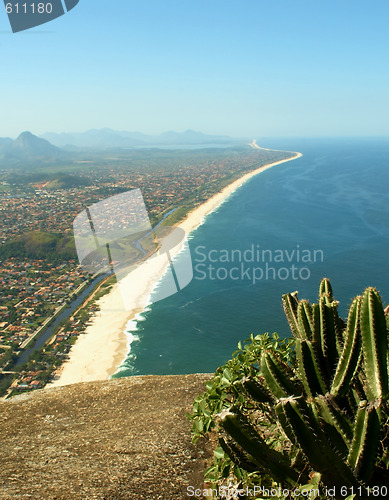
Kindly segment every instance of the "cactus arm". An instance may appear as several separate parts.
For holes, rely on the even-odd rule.
[[[297,317],[299,330],[301,339],[312,340],[314,327],[314,324],[312,316],[312,307],[308,301],[300,301],[297,310]]]
[[[323,278],[320,283],[319,288],[319,299],[325,296],[327,296],[330,302],[334,301],[333,300],[333,294],[332,287],[328,278]]]
[[[358,484],[350,469],[336,452],[332,448],[326,436],[320,427],[315,415],[306,403],[301,398],[297,401],[296,399],[289,398],[278,403],[281,407],[290,428],[292,428],[300,447],[313,469],[321,473],[326,484],[344,486],[357,486]]]
[[[219,445],[232,461],[235,464],[239,467],[242,468],[248,472],[254,472],[258,469],[258,465],[256,461],[251,461],[247,455],[240,449],[234,444],[232,440],[227,441],[221,437],[219,439]]]
[[[334,427],[342,438],[346,446],[349,447],[351,444],[353,437],[352,423],[341,411],[331,396],[332,395],[327,394],[326,396],[319,396],[315,398],[315,402],[318,408],[320,416],[329,424]]]
[[[346,327],[347,325],[339,315],[338,312],[338,308],[339,302],[335,301],[331,304],[331,309],[332,311],[335,331],[336,339],[336,345],[338,357],[341,355],[343,348],[345,340],[344,335],[345,335]]]
[[[289,429],[292,429],[298,443],[313,469],[322,474],[326,484],[342,486],[357,486],[358,484],[350,469],[338,454],[333,450],[312,411],[304,401],[288,398],[278,403],[276,412],[283,411],[286,421],[288,421]]]
[[[297,292],[289,293],[282,296],[282,303],[285,314],[286,317],[293,336],[296,338],[300,338],[300,334],[297,316],[297,309],[299,302],[297,298]]]
[[[274,407],[277,417],[278,421],[283,431],[286,436],[291,442],[294,445],[296,445],[300,447],[298,441],[297,437],[292,426],[290,424],[288,419],[285,414],[282,402],[280,402]]]
[[[325,304],[328,306],[336,306],[332,309],[334,316],[334,323],[336,336],[338,351],[340,352],[339,348],[342,343],[342,330],[344,329],[345,325],[342,319],[338,316],[337,309],[337,303],[334,299],[333,294],[332,287],[328,278],[323,278],[320,284],[319,289],[319,303],[320,299],[324,299]]]
[[[323,379],[319,366],[315,358],[314,351],[311,342],[303,340],[296,340],[296,352],[298,371],[306,393],[311,398],[318,394],[325,394],[327,390],[326,384]]]
[[[319,302],[320,314],[320,345],[325,364],[327,375],[330,380],[333,378],[334,373],[338,360],[337,337],[333,307],[337,307],[336,303],[328,305],[325,297],[321,297]]]
[[[272,403],[274,400],[274,398],[269,390],[259,381],[251,378],[247,378],[247,379],[243,381],[243,386],[251,398],[255,401],[261,403]]]
[[[364,293],[362,299],[361,304],[360,325],[361,331],[364,362],[364,369],[368,387],[374,399],[388,396],[388,346],[386,322],[381,300],[377,291],[373,288],[367,288]]]
[[[334,426],[330,424],[324,419],[321,423],[321,427],[327,438],[329,443],[333,449],[339,456],[344,462],[347,458],[349,449],[345,443],[343,438]]]
[[[322,377],[326,377],[326,386],[329,387],[331,379],[327,377],[327,372],[325,363],[324,356],[321,346],[322,342],[321,327],[321,312],[319,304],[313,304],[312,307],[313,331],[312,340],[312,345],[315,359],[322,375]]]
[[[312,306],[312,310],[313,330],[312,341],[318,345],[320,345],[321,340],[320,327],[320,309],[319,304],[313,304]]]
[[[299,474],[291,467],[290,463],[283,454],[272,449],[261,439],[254,429],[243,416],[233,413],[228,413],[222,417],[221,424],[224,429],[239,446],[247,453],[252,456],[255,461],[266,471],[271,474],[274,479],[281,483],[286,481],[290,484],[295,485],[299,478]]]
[[[355,298],[350,307],[348,318],[346,333],[346,339],[343,350],[337,365],[333,381],[331,387],[331,394],[335,396],[344,396],[349,389],[349,386],[354,377],[360,363],[362,351],[361,346],[361,338],[359,329],[360,297]]]
[[[379,414],[374,404],[368,405],[365,401],[360,404],[357,415],[356,420],[353,439],[347,460],[347,463],[357,477],[365,482],[371,477],[376,459],[377,450],[379,442],[380,422]]]
[[[293,373],[288,365],[280,361],[269,353],[263,352],[261,357],[260,364],[261,370],[264,377],[269,388],[276,398],[281,398],[299,394],[299,389],[295,386],[291,380]]]

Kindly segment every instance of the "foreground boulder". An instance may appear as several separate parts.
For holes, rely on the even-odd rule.
[[[186,493],[189,486],[201,488],[207,461],[212,453],[210,444],[205,441],[195,445],[191,444],[190,425],[185,416],[197,394],[204,392],[204,384],[211,376],[202,374],[180,376],[142,376],[99,382],[93,382],[35,391],[0,403],[0,429],[2,442],[0,460],[0,499],[26,498],[65,499],[181,499],[187,497]]]

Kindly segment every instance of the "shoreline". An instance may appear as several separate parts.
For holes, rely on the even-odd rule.
[[[129,294],[126,298],[126,305],[131,304],[131,308],[126,310],[122,298],[118,284],[114,285],[109,293],[101,298],[98,302],[100,309],[92,319],[90,324],[72,347],[69,359],[56,371],[58,378],[45,386],[46,388],[57,387],[82,382],[101,380],[106,380],[115,373],[128,354],[131,342],[126,332],[129,322],[136,320],[136,315],[144,311],[148,304],[151,293],[166,271],[167,265],[160,260],[151,258],[140,265],[125,278]],[[300,158],[303,154],[295,152],[295,156],[265,165],[245,174],[221,190],[204,203],[190,212],[177,226],[185,231],[186,236],[202,224],[203,220],[218,207],[234,192],[248,180],[254,176],[277,165]],[[175,249],[175,255],[181,250],[182,244]]]

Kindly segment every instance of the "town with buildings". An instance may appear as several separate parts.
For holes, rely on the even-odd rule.
[[[139,188],[145,201],[151,222],[154,226],[169,210],[176,209],[172,216],[172,224],[231,182],[245,173],[275,159],[274,154],[247,148],[226,153],[225,150],[169,151],[137,154],[136,160],[106,159],[100,164],[84,163],[74,166],[64,173],[55,167],[15,173],[12,169],[0,169],[0,212],[2,223],[0,227],[0,397],[42,387],[50,380],[66,358],[71,347],[97,309],[96,299],[108,290],[112,282],[101,281],[93,287],[77,308],[70,308],[74,301],[94,279],[78,264],[73,238],[73,221],[85,208],[116,194]],[[33,349],[34,343],[57,317],[65,315],[41,348]],[[31,351],[29,358],[20,365],[20,358],[27,348]],[[67,315],[64,311],[68,308],[72,311]]]

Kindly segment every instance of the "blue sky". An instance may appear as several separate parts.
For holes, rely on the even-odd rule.
[[[389,135],[389,2],[382,0],[365,1],[269,0],[82,0],[74,9],[57,20],[25,32],[12,34],[4,8],[0,5],[0,136],[16,137],[23,129],[38,134],[48,131],[78,131],[106,127],[154,134],[169,130],[183,131],[189,128],[209,133],[247,137]]]

